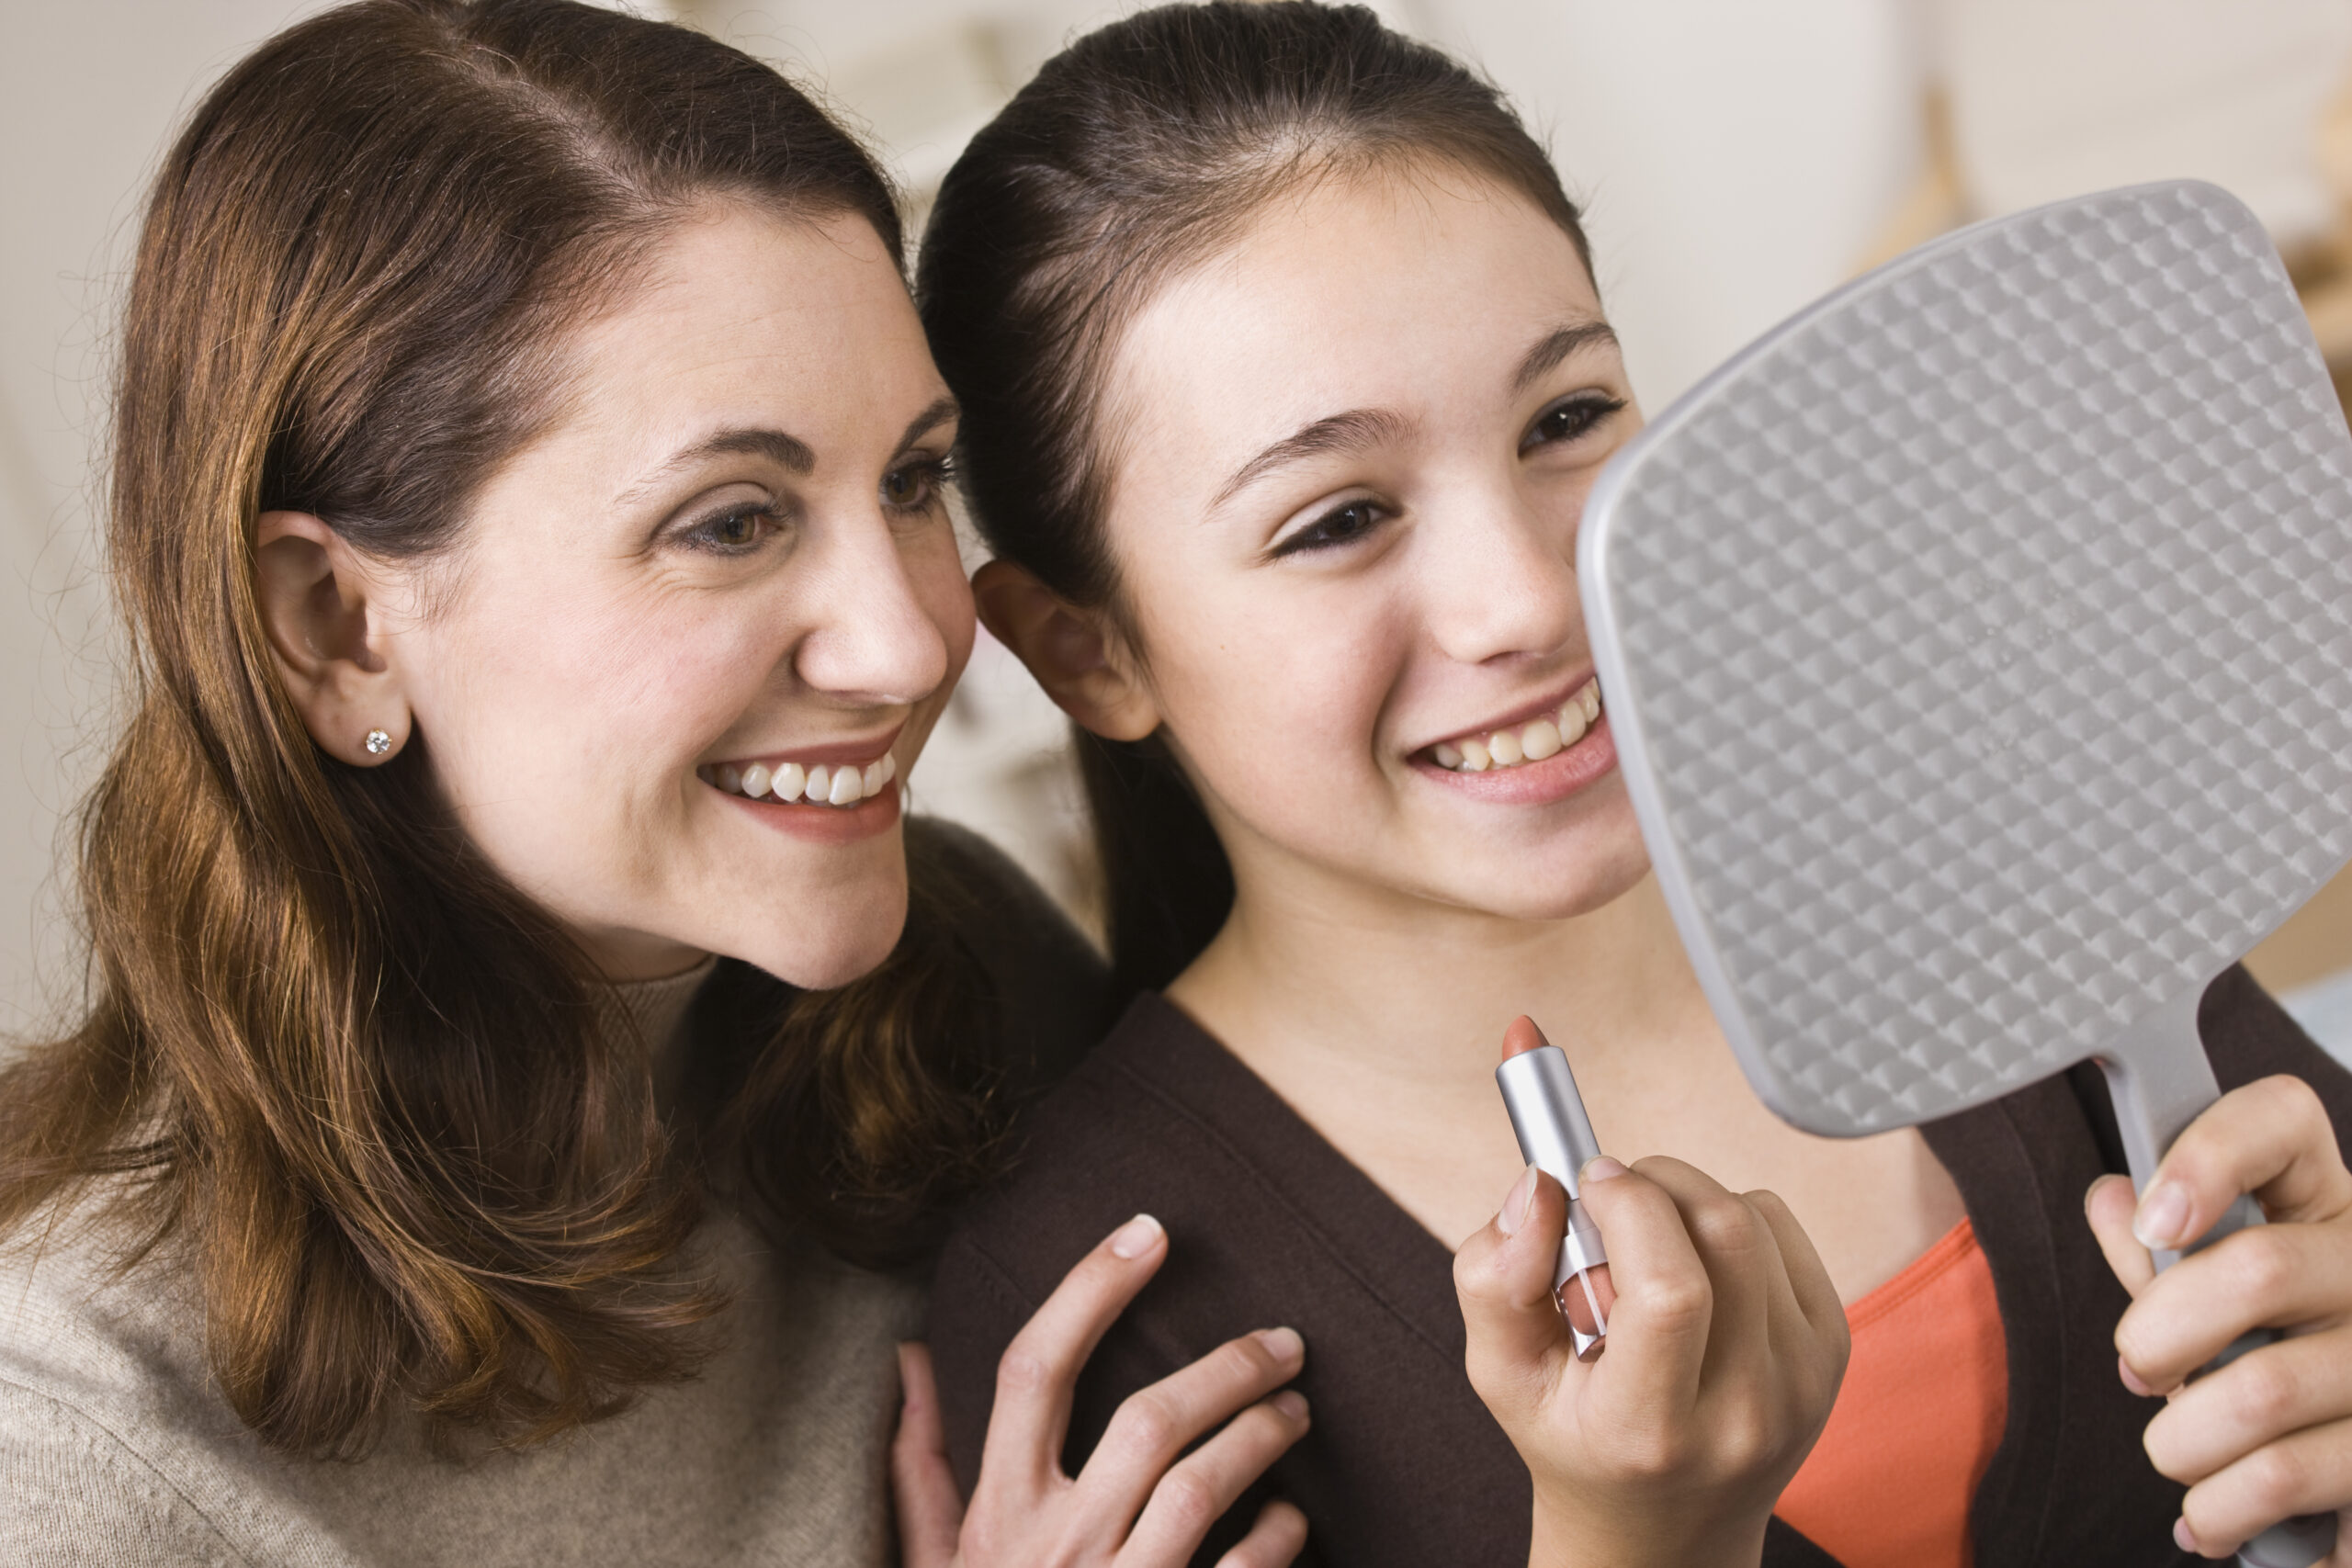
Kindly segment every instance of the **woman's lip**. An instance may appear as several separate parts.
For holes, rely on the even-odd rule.
[[[1476,800],[1504,804],[1546,804],[1566,798],[1616,771],[1617,755],[1608,716],[1604,712],[1575,744],[1544,760],[1476,773],[1445,769],[1422,753],[1411,759],[1412,768],[1430,779]]]
[[[784,764],[797,762],[807,769],[821,764],[831,768],[847,762],[862,766],[877,761],[893,747],[905,728],[904,721],[876,737],[794,749],[774,752],[710,759],[698,765],[708,768],[731,766],[741,772],[755,764],[766,766],[772,773]]]
[[[717,790],[732,807],[749,812],[763,825],[807,841],[837,844],[857,840],[887,829],[899,821],[901,814],[901,793],[895,779],[876,795],[842,807],[800,801],[786,803],[769,796],[757,799]]]
[[[1537,718],[1556,716],[1564,703],[1595,679],[1595,671],[1588,666],[1574,681],[1559,688],[1550,698],[1531,703],[1510,712],[1508,716],[1454,731],[1411,749],[1409,754],[1418,757],[1438,745],[1450,743],[1458,744],[1464,739],[1481,739],[1493,733],[1524,725]]]

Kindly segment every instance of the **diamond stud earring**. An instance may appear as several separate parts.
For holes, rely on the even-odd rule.
[[[379,728],[370,729],[365,737],[364,746],[369,756],[381,757],[392,750],[392,740],[388,731]]]

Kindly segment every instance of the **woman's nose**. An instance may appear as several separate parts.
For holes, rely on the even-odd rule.
[[[1461,662],[1477,664],[1512,655],[1552,655],[1581,631],[1582,616],[1574,566],[1576,520],[1544,516],[1524,495],[1508,491],[1464,498],[1442,528],[1432,530],[1435,559],[1424,562],[1421,576],[1430,629],[1444,654]]]
[[[831,531],[822,561],[808,562],[811,629],[799,640],[794,659],[795,672],[805,684],[847,705],[898,705],[918,702],[933,694],[947,677],[951,657],[935,601],[955,588],[969,592],[952,560],[944,571],[916,576],[918,558],[910,555],[888,523],[876,518]]]

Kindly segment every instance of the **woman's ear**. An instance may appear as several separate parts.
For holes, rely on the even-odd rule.
[[[291,512],[268,512],[259,516],[256,533],[256,583],[262,617],[284,684],[317,745],[339,760],[360,767],[380,763],[397,753],[411,733],[411,713],[399,670],[386,655],[382,607],[369,597],[380,583],[366,570],[363,557],[315,515]]]
[[[1082,611],[1069,604],[1023,567],[992,559],[978,570],[972,582],[979,615],[990,633],[1018,656],[1049,696],[1084,728],[1109,739],[1139,740],[1158,728],[1161,719],[1127,649],[1100,612]]]

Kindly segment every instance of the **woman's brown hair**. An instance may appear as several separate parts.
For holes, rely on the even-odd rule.
[[[765,1213],[867,1259],[902,1253],[989,1147],[985,988],[918,868],[907,935],[882,971],[837,993],[802,996],[741,964],[723,964],[713,1006],[761,1037],[737,1066],[723,1122],[674,1134],[653,1111],[645,1053],[600,1026],[594,976],[562,931],[481,859],[435,790],[424,736],[380,769],[345,767],[315,747],[280,684],[256,603],[253,530],[265,509],[314,513],[368,553],[414,559],[450,547],[484,479],[561,411],[565,331],[621,291],[670,222],[711,199],[864,217],[897,254],[901,236],[891,187],[862,149],[773,70],[700,34],[567,0],[362,0],[288,28],[240,64],[206,97],[164,162],[142,228],[122,335],[107,540],[132,653],[132,717],[80,820],[79,889],[91,945],[93,1003],[80,1028],[0,1075],[0,1233],[93,1193],[99,1217],[126,1221],[126,1268],[168,1245],[199,1273],[211,1371],[241,1419],[283,1450],[356,1453],[398,1406],[418,1409],[437,1436],[531,1441],[621,1407],[633,1388],[689,1371],[714,1293],[673,1261],[714,1182],[766,1199]]]
[[[973,141],[945,177],[922,239],[916,289],[936,361],[961,404],[960,466],[975,520],[996,555],[1024,566],[1069,604],[1116,610],[1118,584],[1102,528],[1114,443],[1103,422],[1102,389],[1125,326],[1170,278],[1236,241],[1270,199],[1305,181],[1385,164],[1447,164],[1521,197],[1560,225],[1590,271],[1580,216],[1546,156],[1494,86],[1441,51],[1389,30],[1364,6],[1219,0],[1148,9],[1085,36],[1050,62]],[[1112,742],[1080,729],[1075,738],[1102,870],[1114,985],[1122,992],[1164,985],[1195,958],[1226,919],[1235,892],[1229,865],[1209,821],[1162,741]]]

